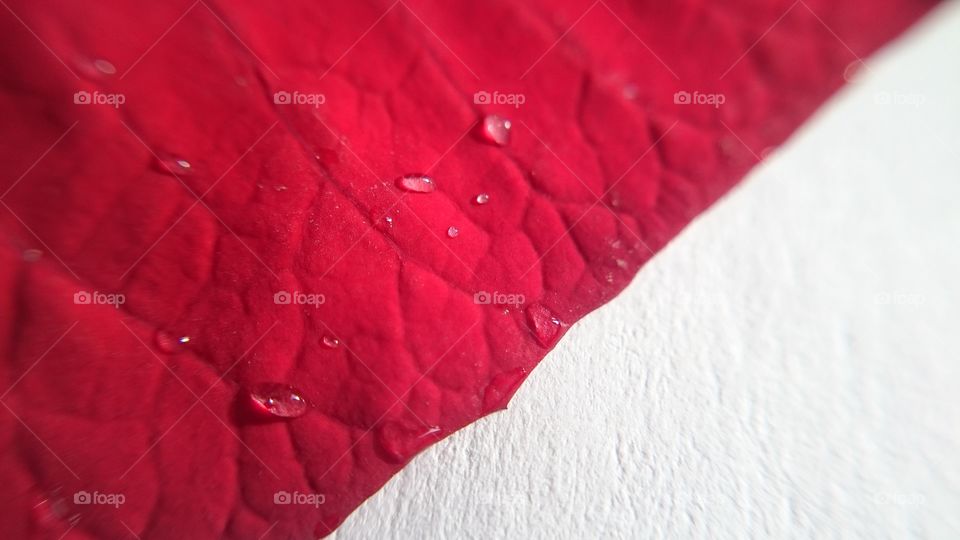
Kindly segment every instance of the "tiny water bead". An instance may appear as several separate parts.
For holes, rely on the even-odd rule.
[[[306,401],[298,390],[288,385],[280,383],[265,383],[252,388],[249,394],[250,402],[256,412],[264,415],[285,418],[297,418],[306,413],[308,406]]]
[[[402,463],[407,461],[432,442],[439,440],[442,436],[442,430],[439,426],[409,425],[393,421],[387,421],[376,431],[376,441],[379,448],[387,460],[394,463]]]
[[[458,228],[454,226],[452,226],[448,228],[447,232],[447,236],[450,238],[456,238],[459,234],[460,232]]]
[[[506,409],[506,403],[522,382],[528,371],[525,367],[520,367],[512,370],[497,374],[491,380],[484,392],[483,401],[483,411],[490,412]]]
[[[510,132],[512,125],[511,121],[498,115],[488,115],[483,119],[482,128],[484,137],[490,142],[500,146],[504,146],[508,144],[510,140]]]
[[[26,262],[34,262],[38,261],[42,257],[43,253],[42,251],[35,249],[27,249],[22,252],[22,259]]]
[[[392,227],[393,225],[394,220],[393,219],[391,216],[385,216],[384,219],[388,227]]]
[[[436,191],[436,185],[432,178],[424,174],[408,174],[397,179],[396,183],[399,188],[410,192],[423,193],[430,193]]]
[[[340,340],[334,337],[327,335],[322,338],[322,344],[329,349],[334,349],[340,346]]]
[[[489,194],[485,193],[481,193],[475,196],[474,202],[478,205],[484,205],[488,203],[490,198]]]
[[[98,59],[93,62],[93,66],[100,72],[104,74],[111,75],[116,74],[117,71],[114,65],[110,62],[104,59]]]
[[[189,173],[192,169],[192,166],[190,162],[180,157],[172,156],[160,156],[157,162],[158,169],[162,172],[175,175],[176,176]]]
[[[165,331],[158,331],[155,336],[155,342],[158,349],[162,352],[168,354],[175,354],[184,351],[192,339],[187,335],[177,336]]]

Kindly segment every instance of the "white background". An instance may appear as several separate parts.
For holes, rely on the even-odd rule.
[[[730,538],[759,537],[960,538],[960,120],[960,4],[952,2],[870,62],[866,75],[838,96],[738,188],[701,217],[652,261],[620,297],[576,325],[519,390],[508,411],[483,420],[424,452],[346,522],[334,538]]]

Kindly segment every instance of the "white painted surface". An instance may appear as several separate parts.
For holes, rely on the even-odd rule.
[[[700,218],[649,265],[623,295],[576,326],[516,395],[509,411],[482,421],[425,452],[349,519],[335,538],[730,538],[759,537],[960,538],[960,149],[960,3],[951,4],[873,62],[868,77],[843,93],[737,190]],[[896,102],[905,97],[923,98],[920,105],[876,103],[878,92]]]

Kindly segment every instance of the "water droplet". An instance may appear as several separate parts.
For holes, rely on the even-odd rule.
[[[36,262],[42,257],[43,253],[42,251],[35,249],[27,249],[22,252],[22,259],[26,262]]]
[[[393,421],[387,421],[380,426],[376,437],[379,448],[388,460],[395,463],[402,463],[407,461],[431,443],[441,438],[443,432],[439,426],[424,426],[420,424],[412,426]]]
[[[616,265],[621,269],[625,269],[628,267],[628,263],[624,259],[620,259],[618,257],[615,261]]]
[[[157,165],[160,172],[171,174],[177,176],[189,173],[192,169],[190,162],[180,157],[168,156],[165,157],[161,156],[158,161]]]
[[[624,98],[628,100],[632,100],[636,99],[639,95],[639,88],[637,84],[631,83],[627,83],[622,90],[622,94]]]
[[[327,335],[322,338],[322,342],[325,347],[332,349],[338,348],[340,344],[340,340],[332,336]]]
[[[448,228],[447,233],[448,237],[453,238],[457,237],[459,234],[459,230],[456,226],[452,226]]]
[[[487,115],[483,120],[483,135],[488,141],[500,146],[504,146],[508,144],[510,140],[510,132],[512,125],[510,120],[497,115]]]
[[[93,66],[100,72],[104,74],[111,75],[115,74],[117,70],[114,65],[110,62],[104,59],[98,59],[93,62]]]
[[[287,187],[286,186],[281,184],[273,185],[273,189],[278,192],[286,191]]]
[[[387,226],[392,227],[393,225],[394,220],[393,219],[391,216],[385,216],[384,219],[385,223],[386,221]]]
[[[484,205],[488,203],[490,198],[489,194],[485,193],[481,193],[476,196],[474,200],[477,205]]]
[[[848,82],[852,82],[857,79],[866,68],[866,64],[861,60],[857,59],[846,66],[843,73],[843,78]]]
[[[436,190],[435,182],[429,176],[422,174],[409,174],[398,178],[396,182],[398,187],[407,191],[421,193],[430,193]]]
[[[524,379],[528,371],[525,367],[520,367],[512,370],[497,374],[491,380],[484,392],[483,401],[483,405],[484,411],[488,413],[497,410],[502,410],[506,409],[506,403]]]
[[[560,336],[562,328],[566,326],[555,316],[554,316],[550,310],[541,304],[533,304],[526,309],[527,321],[532,332],[540,345],[546,347],[552,346]]]
[[[179,337],[164,331],[158,331],[155,336],[155,342],[158,349],[162,352],[168,354],[174,354],[185,351],[192,338],[185,335]]]
[[[261,414],[284,418],[294,418],[299,417],[306,413],[308,407],[307,403],[298,391],[289,385],[278,383],[265,383],[255,387],[249,392],[250,401],[255,411]]]
[[[41,527],[47,527],[57,522],[64,514],[62,508],[58,508],[57,500],[48,499],[42,500],[32,507],[31,512],[34,521]]]

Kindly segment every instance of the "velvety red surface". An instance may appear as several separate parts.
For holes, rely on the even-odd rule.
[[[305,538],[328,533],[423,447],[503,406],[568,326],[615,295],[648,259],[691,219],[730,187],[843,83],[844,70],[920,17],[932,0],[809,1],[490,1],[88,2],[8,0],[0,14],[2,48],[0,262],[2,370],[0,527],[6,538]],[[283,419],[251,405],[250,392],[285,392],[290,384],[309,405],[304,415]],[[501,148],[483,136],[479,121],[492,112],[512,120],[511,142]],[[409,173],[429,173],[438,189],[427,194],[401,191],[394,180]],[[480,291],[524,298],[520,305],[475,302]],[[323,103],[274,103],[275,92],[304,96],[323,94]],[[280,291],[300,293],[323,304],[276,303]],[[478,91],[512,103],[474,103]],[[90,304],[73,301],[80,292],[95,293]],[[74,103],[79,90],[98,103]],[[301,504],[281,504],[284,491]]]

